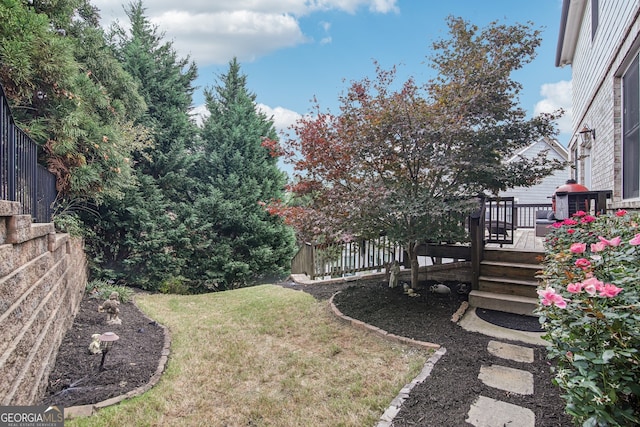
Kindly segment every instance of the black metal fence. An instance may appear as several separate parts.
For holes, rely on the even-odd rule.
[[[36,222],[51,222],[53,205],[57,195],[55,176],[37,162],[39,146],[15,124],[3,89],[0,85],[0,200],[16,201],[21,203],[23,214],[30,214]]]

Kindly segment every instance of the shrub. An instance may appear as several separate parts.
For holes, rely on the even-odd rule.
[[[56,230],[65,233],[67,233],[74,237],[81,237],[85,236],[86,230],[85,226],[81,220],[77,215],[73,214],[66,214],[62,215],[56,215],[53,219]]]
[[[572,218],[554,224],[554,229],[545,239],[546,255],[542,275],[543,287],[538,292],[542,303],[537,311],[546,330],[545,339],[550,342],[549,356],[557,361],[554,382],[563,389],[567,413],[571,415],[576,423],[585,426],[640,425],[640,332],[639,328],[640,312],[639,296],[640,284],[640,215],[621,210],[615,213],[594,217],[578,211]]]
[[[168,294],[188,295],[192,293],[192,290],[189,283],[189,280],[182,276],[174,276],[167,279],[162,282],[158,289],[161,293]]]
[[[100,280],[93,280],[87,284],[86,289],[91,298],[101,299],[105,300],[108,299],[112,292],[118,293],[120,302],[124,303],[129,302],[132,298],[134,293],[133,289],[125,286],[114,285],[108,281]]]

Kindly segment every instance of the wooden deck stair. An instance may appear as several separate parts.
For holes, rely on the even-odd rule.
[[[485,248],[483,261],[480,266],[480,275],[478,281],[478,289],[471,292],[469,296],[469,306],[506,312],[534,316],[533,310],[538,306],[538,297],[536,292],[538,288],[538,281],[535,276],[542,269],[541,262],[544,252],[532,250],[527,251],[511,249]]]

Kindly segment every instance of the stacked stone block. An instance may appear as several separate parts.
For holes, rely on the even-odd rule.
[[[40,224],[32,223],[31,216],[20,214],[20,206],[17,202],[0,201],[0,379],[0,405],[28,405],[37,403],[43,394],[63,336],[72,323],[87,283],[87,271],[83,243],[80,239],[71,239],[68,234],[56,233],[52,223]]]

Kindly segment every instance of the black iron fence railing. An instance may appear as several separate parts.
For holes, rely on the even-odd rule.
[[[487,243],[512,244],[515,225],[516,220],[517,222],[514,197],[489,198],[482,200],[482,210],[485,212],[483,218],[487,233],[486,239]]]
[[[0,200],[16,201],[21,203],[23,214],[30,214],[36,222],[51,222],[53,205],[57,195],[55,176],[37,163],[39,146],[15,124],[3,89],[0,85]]]

